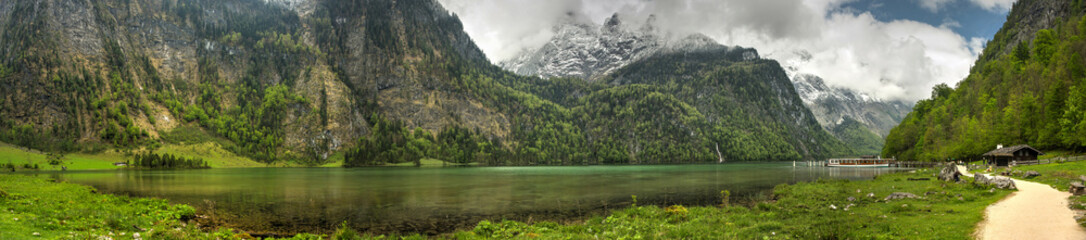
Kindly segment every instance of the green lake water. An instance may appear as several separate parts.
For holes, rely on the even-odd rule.
[[[153,171],[93,171],[56,173],[52,177],[71,182],[89,185],[107,193],[144,197],[156,197],[194,206],[207,223],[265,233],[326,232],[346,221],[359,230],[375,232],[416,232],[433,234],[471,227],[480,220],[573,220],[631,205],[631,195],[636,195],[639,204],[672,205],[705,205],[720,204],[720,190],[730,190],[733,200],[753,199],[765,194],[778,184],[817,180],[821,178],[868,179],[880,174],[904,170],[896,168],[849,168],[795,167],[789,164],[738,164],[627,166],[414,168],[265,168]]]

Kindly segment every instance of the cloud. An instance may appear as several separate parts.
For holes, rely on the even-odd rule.
[[[986,9],[987,10],[995,12],[1005,12],[1010,10],[1013,5],[1017,0],[969,0],[974,4]]]
[[[643,22],[650,14],[655,15],[657,28],[675,35],[702,33],[725,45],[757,48],[763,57],[775,59],[798,73],[808,73],[821,76],[829,85],[857,90],[885,99],[913,101],[929,97],[931,87],[940,83],[952,84],[964,78],[983,46],[984,39],[966,39],[949,28],[955,24],[936,26],[914,21],[902,20],[885,22],[877,20],[869,13],[841,7],[850,0],[808,0],[800,2],[793,0],[671,0],[663,1],[641,0],[616,0],[612,1],[574,0],[525,1],[519,0],[438,0],[463,20],[466,30],[494,62],[514,57],[524,49],[542,46],[553,35],[552,26],[573,16],[598,24],[617,11],[627,22]]]
[[[972,4],[993,12],[1005,12],[1010,10],[1016,0],[969,0]],[[957,0],[916,0],[921,7],[934,13],[938,12],[945,6]]]
[[[587,7],[579,0],[549,0],[545,1],[527,0],[438,0],[445,8],[457,14],[464,24],[464,29],[491,59],[503,59],[510,58],[524,49],[537,47],[547,42],[554,34],[551,28],[557,23],[571,14],[581,16]]]
[[[918,0],[919,5],[923,8],[928,10],[932,12],[937,12],[944,6],[954,1],[955,0]]]

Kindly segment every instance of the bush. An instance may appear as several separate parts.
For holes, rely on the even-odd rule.
[[[337,240],[350,240],[363,239],[357,232],[350,228],[346,222],[343,222],[339,228],[331,235],[330,234],[330,239]]]
[[[165,169],[191,169],[210,168],[207,162],[199,158],[189,158],[176,156],[168,154],[138,153],[133,156],[133,160],[127,164],[129,168]]]

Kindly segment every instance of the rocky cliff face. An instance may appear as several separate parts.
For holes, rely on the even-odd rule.
[[[266,162],[281,159],[323,159],[381,131],[384,156],[403,156],[405,134],[425,145],[426,133],[449,133],[440,139],[448,152],[471,151],[477,157],[460,159],[495,164],[531,164],[662,163],[814,159],[847,153],[847,148],[820,129],[776,61],[761,59],[755,50],[724,47],[699,34],[675,40],[657,35],[650,22],[631,28],[612,16],[603,26],[567,25],[559,30],[570,41],[554,43],[550,51],[524,57],[530,61],[516,64],[524,75],[553,76],[568,73],[591,80],[574,82],[513,75],[491,64],[463,31],[460,21],[432,0],[365,0],[361,1],[311,0],[29,0],[0,2],[0,140],[35,146],[55,146],[42,141],[64,140],[71,143],[98,143],[124,148],[152,147],[180,126],[199,127],[236,145],[225,148]]]
[[[182,123],[191,106],[197,106],[209,121],[195,121],[234,140],[274,137],[270,145],[283,145],[288,151],[326,156],[368,133],[367,115],[379,114],[407,121],[409,125],[437,131],[451,124],[477,126],[485,135],[504,136],[510,126],[505,116],[452,89],[451,81],[455,76],[444,69],[463,64],[487,64],[488,60],[461,29],[460,22],[434,1],[318,1],[314,0],[142,1],[36,0],[0,2],[0,31],[4,32],[0,52],[5,68],[14,72],[3,77],[3,120],[10,125],[30,124],[41,130],[61,125],[65,135],[84,141],[101,140],[139,144],[140,139],[154,139]],[[288,86],[289,92],[305,100],[289,103],[273,115],[260,108],[267,88],[279,85]],[[136,129],[121,140],[103,136],[104,128]],[[242,126],[260,123],[241,132],[216,119],[227,116]]]
[[[808,74],[797,74],[791,77],[797,92],[822,126],[828,129],[832,129],[839,125],[847,119],[852,119],[862,124],[871,131],[881,137],[885,137],[893,127],[897,125],[911,110],[911,105],[901,101],[888,101],[846,89],[827,86],[820,77]]]

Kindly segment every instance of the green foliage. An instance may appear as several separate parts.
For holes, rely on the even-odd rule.
[[[831,132],[835,136],[840,139],[846,144],[850,146],[855,150],[857,154],[870,155],[877,155],[880,153],[884,143],[882,138],[857,121],[846,117],[843,121],[832,129]]]
[[[56,135],[65,135],[59,127],[55,127],[50,129],[40,130],[29,124],[25,124],[6,127],[0,121],[0,141],[35,149],[51,152],[71,152],[80,148],[73,139],[59,137]]]
[[[634,84],[598,91],[582,99],[582,105],[573,109],[573,114],[583,122],[590,140],[588,144],[595,159],[605,164],[641,164],[711,162],[717,160],[712,135],[705,132],[709,130],[708,120],[696,109],[670,95],[659,92],[649,85]]]
[[[975,160],[998,145],[1026,144],[1043,149],[1086,150],[1086,118],[1083,114],[1086,107],[1085,89],[1086,69],[1083,58],[1086,54],[1086,31],[1080,31],[1086,18],[1077,16],[1056,21],[1057,25],[1078,27],[1062,27],[1038,30],[1033,40],[1016,43],[1007,42],[1007,34],[1015,34],[1018,30],[1010,20],[990,43],[968,77],[953,88],[938,85],[933,91],[932,98],[918,102],[913,111],[888,136],[881,155],[900,159],[932,161],[941,160]],[[1001,49],[1005,46],[1016,46],[1006,54]],[[1018,18],[1021,14],[1013,14],[1009,19]],[[1032,54],[1028,54],[1030,44],[1032,43]]]
[[[400,121],[392,121],[374,114],[369,122],[373,124],[371,135],[359,140],[356,147],[344,151],[344,167],[370,166],[411,162],[419,166],[423,158],[437,158],[453,164],[468,164],[473,163],[496,164],[498,160],[503,160],[511,156],[508,150],[500,147],[500,143],[488,140],[476,132],[458,127],[450,127],[437,134],[435,139],[435,135],[421,128],[410,130]]]
[[[329,236],[329,239],[334,240],[359,240],[363,239],[358,233],[353,230],[348,226],[346,221],[339,226],[333,234]]]
[[[155,169],[191,169],[210,168],[207,162],[199,158],[188,158],[166,154],[144,153],[138,153],[134,155],[132,160],[128,162],[128,168]]]
[[[0,199],[0,209],[6,209],[0,216],[5,219],[0,225],[0,238],[9,239],[37,238],[31,233],[38,233],[42,238],[85,239],[93,239],[99,236],[107,236],[111,231],[115,234],[140,232],[143,237],[151,239],[159,239],[172,233],[186,235],[199,232],[198,228],[183,226],[182,220],[194,218],[195,213],[193,208],[185,205],[170,205],[165,200],[136,198],[98,194],[90,187],[67,183],[53,183],[42,178],[14,175],[0,175],[0,188],[7,194]],[[188,233],[176,233],[175,227]]]
[[[282,121],[289,106],[307,103],[307,99],[291,92],[287,86],[281,85],[274,85],[263,89],[262,94],[247,98],[246,103],[240,107],[228,109],[222,113],[210,115],[199,105],[193,105],[184,108],[185,121],[195,121],[237,144],[235,145],[223,145],[231,150],[251,157],[259,161],[270,162],[276,160],[281,150],[279,147],[283,141]],[[167,101],[168,106],[176,101]],[[218,95],[214,92],[209,95]]]

